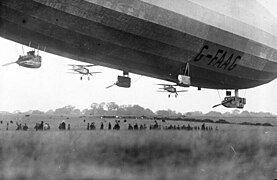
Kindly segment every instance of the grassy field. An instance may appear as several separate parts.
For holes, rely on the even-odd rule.
[[[244,180],[253,179],[265,180],[277,178],[277,133],[276,128],[227,125],[220,126],[218,131],[153,131],[148,130],[140,131],[128,131],[126,130],[114,131],[105,130],[87,131],[82,117],[66,119],[68,123],[72,123],[72,131],[59,131],[54,128],[50,131],[33,131],[35,130],[24,131],[4,130],[4,125],[0,133],[0,179],[181,179],[204,180],[208,179],[215,180],[219,179],[226,180],[240,179]],[[49,117],[40,118],[36,117],[33,119],[29,117],[25,119],[16,119],[31,124],[41,120],[48,120],[55,127],[54,123],[60,122],[63,119],[59,117],[49,119]],[[97,119],[92,119],[86,118],[86,121],[93,121],[100,123]],[[145,120],[138,120],[142,123],[152,123]],[[4,124],[11,119],[5,118]],[[121,123],[124,128],[127,124]],[[105,119],[105,124],[109,121]],[[137,121],[131,120],[132,123]]]

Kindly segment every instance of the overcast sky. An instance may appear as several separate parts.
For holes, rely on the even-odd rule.
[[[225,91],[221,91],[205,89],[199,91],[194,87],[189,88],[188,92],[179,94],[178,98],[173,97],[169,98],[167,93],[156,92],[159,87],[154,84],[167,82],[134,74],[130,75],[133,83],[131,89],[120,88],[116,86],[109,89],[105,89],[106,86],[113,84],[116,80],[117,76],[123,74],[119,71],[110,69],[103,67],[94,67],[90,70],[103,72],[101,74],[97,74],[89,81],[85,78],[81,81],[79,75],[69,74],[67,64],[84,64],[84,63],[46,53],[41,51],[42,59],[42,67],[39,69],[30,69],[21,67],[16,64],[4,67],[0,66],[0,111],[8,111],[12,112],[16,110],[24,111],[37,109],[45,111],[69,105],[73,105],[80,109],[89,108],[91,103],[110,102],[115,102],[120,105],[123,104],[137,104],[146,108],[149,108],[154,111],[161,109],[170,109],[184,113],[190,111],[198,111],[207,112],[213,110],[224,112],[234,110],[221,107],[213,109],[212,106],[219,103],[225,95]],[[244,110],[258,112],[262,111],[277,114],[277,80],[270,83],[252,89],[240,91],[240,97],[247,97],[247,103]],[[16,61],[19,55],[22,54],[22,45],[0,38],[0,46],[1,50],[0,57],[0,64]],[[277,18],[277,0],[260,0]],[[25,52],[30,49],[24,47]]]

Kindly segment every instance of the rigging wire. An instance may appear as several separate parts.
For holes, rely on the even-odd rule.
[[[134,80],[132,84],[133,85],[141,79],[142,75],[141,76]]]
[[[22,49],[23,55],[25,55],[24,50],[24,48],[22,44]]]
[[[221,102],[222,100],[222,99],[220,95],[219,90],[217,88],[217,92],[220,99]]]
[[[17,56],[18,54],[18,48],[16,43],[14,43],[15,47],[15,52]]]
[[[246,94],[246,90],[245,88],[244,95],[243,97],[245,98]]]

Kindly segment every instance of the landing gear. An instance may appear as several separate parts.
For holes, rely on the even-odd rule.
[[[214,106],[213,107],[213,108],[219,106],[219,105],[223,105],[224,107],[231,108],[238,108],[242,109],[246,103],[246,99],[244,98],[239,97],[238,90],[237,88],[235,91],[235,96],[231,96],[231,91],[226,91],[226,96],[222,102],[220,102],[222,103]]]
[[[175,97],[176,99],[178,95],[178,94],[176,92]],[[169,99],[171,94],[171,92],[168,96]]]
[[[80,77],[80,80],[83,80],[83,77],[84,75]],[[90,80],[90,78],[87,74],[88,80]]]

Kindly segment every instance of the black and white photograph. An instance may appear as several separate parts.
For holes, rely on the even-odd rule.
[[[126,180],[273,180],[277,178],[277,0],[0,0],[0,179],[7,180],[63,180],[85,180],[94,179],[109,180],[113,179]]]

